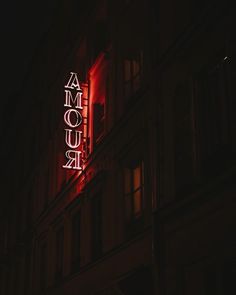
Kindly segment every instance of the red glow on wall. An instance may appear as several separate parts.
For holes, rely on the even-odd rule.
[[[93,148],[102,138],[104,134],[105,130],[106,103],[107,85],[108,60],[104,52],[97,59],[94,64],[90,70],[89,75],[90,87],[89,108],[90,112],[89,125],[90,127],[89,132],[89,136],[91,139],[91,148]]]
[[[57,170],[55,184],[55,194],[59,192],[64,185],[70,181],[76,181],[73,191],[70,192],[70,198],[73,198],[82,192],[84,187],[94,173],[91,173],[93,167],[86,167],[86,160],[96,144],[100,141],[104,134],[105,130],[105,112],[107,88],[107,83],[108,61],[105,54],[101,54],[94,63],[89,72],[89,83],[80,82],[78,73],[73,72],[69,73],[65,84],[63,101],[64,111],[58,133],[55,139],[55,149],[60,150],[55,168]]]

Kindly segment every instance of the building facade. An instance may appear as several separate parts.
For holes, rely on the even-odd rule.
[[[156,260],[159,267],[158,272],[159,290],[160,294],[225,294],[235,292],[234,279],[236,271],[235,264],[235,133],[235,88],[234,84],[235,70],[235,33],[234,10],[229,0],[223,3],[219,1],[177,1],[160,1],[159,28],[160,35],[159,44],[159,65],[156,72],[159,78],[159,106],[160,110],[159,127],[157,133],[159,137],[159,176],[158,207],[155,213],[155,228]]]
[[[4,192],[6,196],[1,212],[1,245],[0,290],[3,295],[53,294],[98,294],[103,295],[120,294],[226,294],[235,288],[233,281],[235,274],[235,138],[235,40],[234,10],[230,2],[174,1],[131,1],[115,1],[99,0],[81,4],[71,1],[61,3],[50,29],[39,46],[18,100],[12,115],[17,119],[8,121],[8,137]]]

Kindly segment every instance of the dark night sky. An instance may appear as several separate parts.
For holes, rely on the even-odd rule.
[[[34,52],[34,51],[43,35],[50,26],[50,23],[56,9],[56,1],[54,0],[46,1],[48,0],[34,1],[19,1],[16,0],[12,1],[5,1],[1,8],[1,25],[0,23],[1,30],[1,67],[2,97],[6,98],[19,90]]]
[[[15,125],[19,129],[17,117],[23,115],[18,113],[18,105],[24,103],[16,100],[21,97],[22,89],[26,76],[30,73],[30,69],[32,64],[33,58],[45,35],[51,28],[56,19],[62,15],[64,4],[76,12],[79,20],[79,12],[83,13],[83,2],[79,0],[73,0],[69,1],[63,0],[11,0],[1,3],[0,12],[0,33],[1,39],[0,54],[1,76],[0,125],[0,162],[4,168],[3,162],[7,162],[7,151],[9,154],[9,146],[14,150],[14,146],[7,139],[8,137],[13,138],[12,143],[19,133],[16,130]],[[9,133],[16,132],[13,137]],[[4,169],[0,169],[0,172],[4,174]],[[13,170],[12,175],[16,174]]]
[[[21,91],[21,86],[29,68],[33,57],[44,35],[50,28],[59,11],[63,10],[64,1],[68,4],[65,0],[25,0],[21,1],[17,0],[11,0],[2,2],[0,10],[0,28],[1,44],[0,48],[1,80],[1,101],[0,116],[2,119],[2,111],[4,111],[5,102],[12,100],[17,93]],[[82,12],[85,4],[83,1],[77,0],[71,0],[70,5],[72,9],[76,9],[76,13]]]
[[[17,0],[10,0],[1,3],[0,14],[0,33],[1,39],[0,54],[1,76],[0,125],[0,142],[1,184],[6,186],[6,192],[8,189],[7,182],[9,178],[9,174],[5,172],[4,166],[9,161],[9,150],[16,153],[16,157],[22,156],[17,153],[17,149],[8,142],[10,126],[17,126],[17,119],[14,115],[17,111],[18,102],[16,101],[19,97],[23,83],[28,72],[34,55],[44,35],[50,28],[61,0],[47,0],[35,1],[25,0],[21,1]],[[11,170],[11,178],[17,178],[16,168]],[[13,140],[19,132],[19,129],[15,135],[13,130]],[[4,197],[5,195],[3,186],[3,192],[0,197]],[[0,209],[4,208],[2,203]]]

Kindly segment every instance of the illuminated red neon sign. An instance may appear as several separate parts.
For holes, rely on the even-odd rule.
[[[69,149],[65,152],[65,156],[67,159],[67,163],[61,167],[68,169],[82,170],[81,164],[82,154],[82,142],[84,137],[82,124],[83,122],[83,114],[82,116],[83,109],[82,98],[83,92],[80,86],[77,74],[71,71],[69,80],[65,86],[65,101],[64,105],[66,108],[64,115],[64,122],[68,128],[65,128],[65,143]]]

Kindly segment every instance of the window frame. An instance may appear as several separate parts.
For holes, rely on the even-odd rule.
[[[55,257],[55,279],[56,281],[60,280],[63,276],[64,258],[64,243],[65,233],[65,229],[63,224],[60,224],[55,230],[55,244],[56,248]],[[62,232],[62,237],[57,238],[60,233],[61,234]],[[58,265],[60,265],[59,269],[58,266]],[[59,239],[61,239],[62,238],[62,240],[59,240]],[[60,242],[60,246],[59,244]]]
[[[47,272],[48,266],[47,268],[48,248],[48,243],[45,238],[45,240],[41,241],[39,245],[39,288],[41,292],[45,291],[47,287]]]
[[[70,265],[71,273],[75,273],[78,272],[81,266],[81,208],[79,207],[72,213],[70,218],[71,236],[71,240],[70,238],[71,244],[71,254]],[[79,218],[79,221],[75,219]],[[76,231],[77,233],[77,234],[75,233]],[[76,237],[76,239],[73,238]]]
[[[138,160],[124,167],[123,172],[123,192],[125,200],[125,208],[126,222],[131,223],[136,221],[142,217],[143,216],[144,206],[144,184],[145,186],[144,177],[144,161],[142,160]],[[136,215],[135,210],[135,194],[140,191],[140,201],[139,199],[141,206],[140,205],[140,210]],[[140,182],[138,186],[136,188],[134,183],[135,181],[135,171],[139,166],[140,168]],[[128,192],[126,192],[126,177],[128,172],[128,174],[130,187]],[[130,205],[130,209],[128,209],[131,213],[127,214],[127,203],[131,204]]]
[[[142,83],[143,71],[143,50],[139,50],[137,51],[136,51],[126,55],[123,59],[123,94],[126,101],[129,101],[135,93],[137,93],[141,87]],[[135,69],[135,65],[137,64],[139,68],[138,72]],[[129,74],[128,72],[129,77],[126,77],[127,74],[126,69],[129,68]]]
[[[205,177],[213,176],[220,172],[223,169],[232,164],[232,142],[233,138],[231,122],[232,118],[230,107],[232,103],[232,98],[230,92],[230,57],[226,54],[225,50],[221,50],[194,76],[194,101],[196,108],[196,124],[198,157],[200,161],[199,168],[201,175]],[[224,97],[213,98],[210,101],[209,94],[213,88],[210,81],[211,75],[215,70],[217,75],[219,75],[218,79],[222,78],[219,83],[224,83]],[[215,109],[211,113],[211,107],[214,103]],[[218,117],[218,122],[213,122],[215,117]],[[224,104],[224,106],[219,107],[220,102]],[[224,113],[220,111],[225,108],[227,108]],[[211,115],[210,120],[207,116],[207,113]],[[225,73],[226,74],[222,75],[222,68]],[[206,100],[209,105],[204,105]],[[220,136],[225,136],[228,137],[224,139]],[[218,139],[219,143],[215,144]],[[216,72],[218,68],[220,72]]]
[[[102,207],[103,191],[103,187],[101,186],[97,186],[99,187],[95,190],[90,192],[91,210],[91,216],[92,220],[91,225],[91,258],[93,261],[98,259],[102,256],[103,252],[103,226]],[[93,215],[96,214],[96,216]]]

